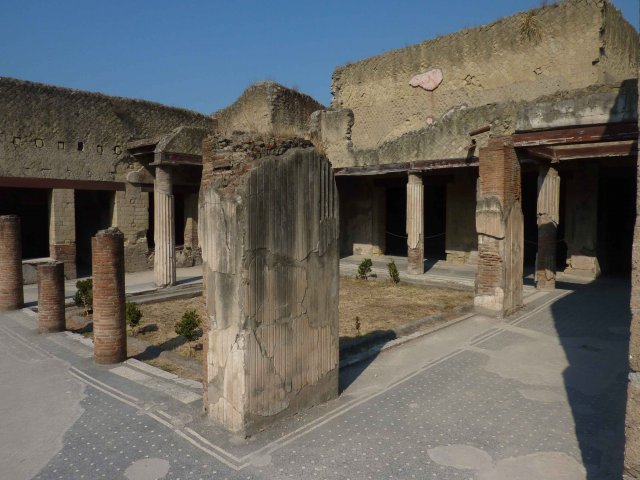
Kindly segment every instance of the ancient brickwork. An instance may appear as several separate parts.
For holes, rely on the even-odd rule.
[[[208,317],[205,335],[205,406],[209,415],[230,430],[250,434],[279,418],[337,396],[338,390],[338,200],[331,167],[327,160],[308,147],[309,143],[302,140],[280,141],[272,139],[241,140],[230,143],[213,138],[205,143],[203,180],[200,193],[200,236],[203,252]]]
[[[474,304],[478,310],[502,316],[511,313],[522,305],[523,270],[523,217],[521,205],[521,183],[520,166],[510,137],[491,137],[487,147],[480,150],[479,183],[479,193],[476,211],[476,227],[478,234],[478,267],[476,278]]]
[[[37,269],[38,275],[38,333],[50,333],[63,331],[65,328],[65,307],[64,268],[65,266],[63,262],[51,262],[38,265]]]
[[[50,257],[59,261],[64,262],[64,274],[67,279],[72,279],[76,278],[76,239],[75,208],[74,191],[70,189],[52,189],[49,202],[49,237]]]
[[[636,182],[636,216],[633,240],[632,255],[631,287],[630,310],[631,316],[629,354],[629,365],[630,369],[627,393],[627,404],[625,422],[625,443],[624,466],[625,478],[640,479],[640,473],[640,150],[637,159]],[[640,128],[640,104],[638,104],[638,122]],[[640,83],[637,88],[640,94]]]
[[[127,351],[125,313],[124,236],[116,227],[105,230],[99,231],[92,239],[93,309],[94,358],[97,363],[110,364],[125,361]]]
[[[270,81],[263,81],[255,84],[246,89],[237,101],[232,105],[213,114],[213,118],[218,121],[218,127],[223,134],[230,135],[234,132],[252,132],[264,135],[273,135],[290,136],[295,135],[304,136],[309,128],[310,114],[325,107],[309,96]]]
[[[636,31],[609,2],[593,0],[571,0],[500,19],[490,24],[454,33],[352,63],[335,70],[332,86],[334,97],[331,110],[315,117],[313,139],[320,141],[334,167],[467,157],[469,141],[468,131],[489,123],[498,135],[512,133],[520,113],[548,97],[551,106],[560,102],[568,103],[575,123],[607,123],[609,115],[620,107],[625,82],[636,78],[638,47],[639,43]],[[410,84],[413,77],[435,69],[442,71],[443,81],[432,92]],[[554,121],[554,115],[539,115],[535,112],[535,128],[545,128],[545,124]],[[485,145],[486,136],[477,137],[478,145]],[[585,101],[592,93],[597,97],[594,101]]]
[[[121,98],[18,80],[2,77],[0,81],[0,111],[4,112],[0,120],[0,176],[32,177],[66,179],[113,180],[116,166],[127,154],[124,144],[135,139],[149,137],[170,131],[182,125],[212,128],[214,123],[210,117],[194,112],[145,101]]]
[[[23,288],[22,265],[21,229],[20,218],[14,215],[0,216],[0,310],[13,310],[21,308],[24,302]]]
[[[147,268],[148,247],[147,240],[147,230],[149,226],[149,197],[147,192],[143,192],[140,186],[127,183],[124,191],[115,191],[112,225],[118,228],[124,235],[125,268],[127,272],[139,271]]]
[[[557,231],[559,222],[560,204],[560,178],[556,165],[545,164],[540,166],[538,180],[537,218],[538,230],[538,248],[536,262],[536,285],[538,289],[545,290],[555,289],[556,270]]]

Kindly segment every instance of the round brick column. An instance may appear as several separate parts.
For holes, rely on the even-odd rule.
[[[64,331],[65,327],[65,310],[64,287],[64,262],[57,261],[38,265],[37,269],[38,275],[38,333],[48,333]]]
[[[97,363],[106,364],[118,363],[125,360],[127,354],[125,312],[124,246],[124,235],[116,227],[100,231],[92,238],[93,303],[93,319],[94,359]]]
[[[0,310],[13,310],[22,308],[24,302],[23,291],[22,263],[21,234],[21,229],[20,218],[15,215],[8,215],[4,216],[0,216]]]

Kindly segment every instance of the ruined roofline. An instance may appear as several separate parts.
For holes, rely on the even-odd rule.
[[[570,5],[585,4],[591,4],[600,9],[604,22],[604,16],[607,15],[605,8],[609,8],[613,9],[623,22],[630,26],[634,31],[638,32],[637,28],[633,26],[609,0],[563,0],[556,3],[552,3],[544,6],[518,12],[508,16],[500,18],[489,23],[463,29],[443,35],[439,35],[414,44],[390,50],[336,67],[332,76],[339,76],[341,72],[347,71],[352,67],[361,65],[369,62],[374,63],[383,59],[389,57],[420,47],[427,47],[431,46],[437,49],[440,42],[454,42],[466,35],[471,33],[480,32],[493,29],[499,27],[527,14],[534,13]]]
[[[256,91],[264,91],[270,96],[277,94],[279,92],[285,92],[300,97],[318,104],[318,110],[327,108],[310,95],[285,86],[277,82],[269,80],[262,80],[252,84],[245,88],[239,97],[233,102],[227,106],[217,110],[210,115],[211,117],[215,118],[226,113],[227,111],[231,109],[243,99]]]
[[[175,111],[197,117],[210,118],[208,115],[184,108],[167,105],[157,102],[141,99],[111,95],[98,92],[94,92],[32,81],[0,76],[0,91],[4,85],[9,84],[16,86],[33,90],[39,90],[43,93],[47,93],[55,95],[74,96],[79,96],[101,100],[114,101],[120,103],[124,103]]]

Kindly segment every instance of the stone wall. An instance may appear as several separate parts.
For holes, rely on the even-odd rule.
[[[220,131],[227,136],[235,132],[252,132],[267,135],[302,136],[306,135],[309,128],[309,118],[312,113],[325,107],[309,96],[270,81],[263,81],[255,84],[246,89],[237,101],[231,105],[213,114],[213,118],[218,121]]]
[[[115,97],[7,78],[0,77],[0,109],[3,113],[0,119],[0,176],[113,181],[117,164],[126,157],[125,144],[131,140],[149,137],[168,132],[182,125],[212,128],[214,123],[210,117],[191,111],[165,106],[152,102]]]
[[[138,186],[127,183],[124,191],[115,191],[115,196],[112,221],[111,225],[118,228],[124,234],[124,246],[125,268],[128,273],[148,269],[148,254],[147,231],[149,224],[149,193],[145,192]]]
[[[446,258],[448,262],[459,264],[469,263],[473,264],[477,263],[478,238],[475,226],[475,221],[477,174],[476,169],[470,169],[456,174],[453,182],[447,183],[446,210],[446,238],[445,242]]]
[[[609,3],[592,0],[569,0],[502,19],[491,24],[455,33],[373,57],[336,69],[333,79],[333,100],[331,114],[319,120],[328,124],[318,137],[326,137],[323,146],[335,167],[448,158],[463,158],[467,156],[468,132],[490,122],[494,134],[512,133],[519,111],[547,96],[559,96],[603,85],[610,91],[621,88],[625,81],[636,78],[638,43],[637,33]],[[442,83],[431,91],[409,85],[414,76],[439,69],[443,76]],[[343,120],[353,115],[352,126]],[[487,138],[478,138],[479,145],[483,145]],[[584,98],[585,91],[575,97]]]
[[[49,241],[50,251],[49,255],[53,259],[64,262],[64,274],[67,279],[71,279],[76,278],[76,240],[75,207],[74,191],[70,189],[52,189],[50,194],[49,203]]]
[[[209,415],[230,430],[249,435],[278,418],[338,396],[338,201],[330,164],[312,149],[307,142],[296,140],[284,144],[275,140],[241,139],[232,143],[213,137],[205,141],[203,176],[199,202],[199,235],[203,251],[207,318],[205,328],[205,406]]]

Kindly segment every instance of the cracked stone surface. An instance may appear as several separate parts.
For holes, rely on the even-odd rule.
[[[277,153],[264,156],[265,141],[253,139],[227,143],[213,137],[210,148],[205,148],[203,181],[200,200],[200,223],[206,286],[205,292],[208,314],[206,330],[206,378],[205,406],[210,416],[232,431],[248,434],[262,428],[278,417],[289,415],[337,396],[338,384],[338,250],[338,204],[335,183],[329,162],[310,148],[289,148],[286,142],[279,147],[276,140],[268,151]],[[232,165],[231,170],[215,166]]]

